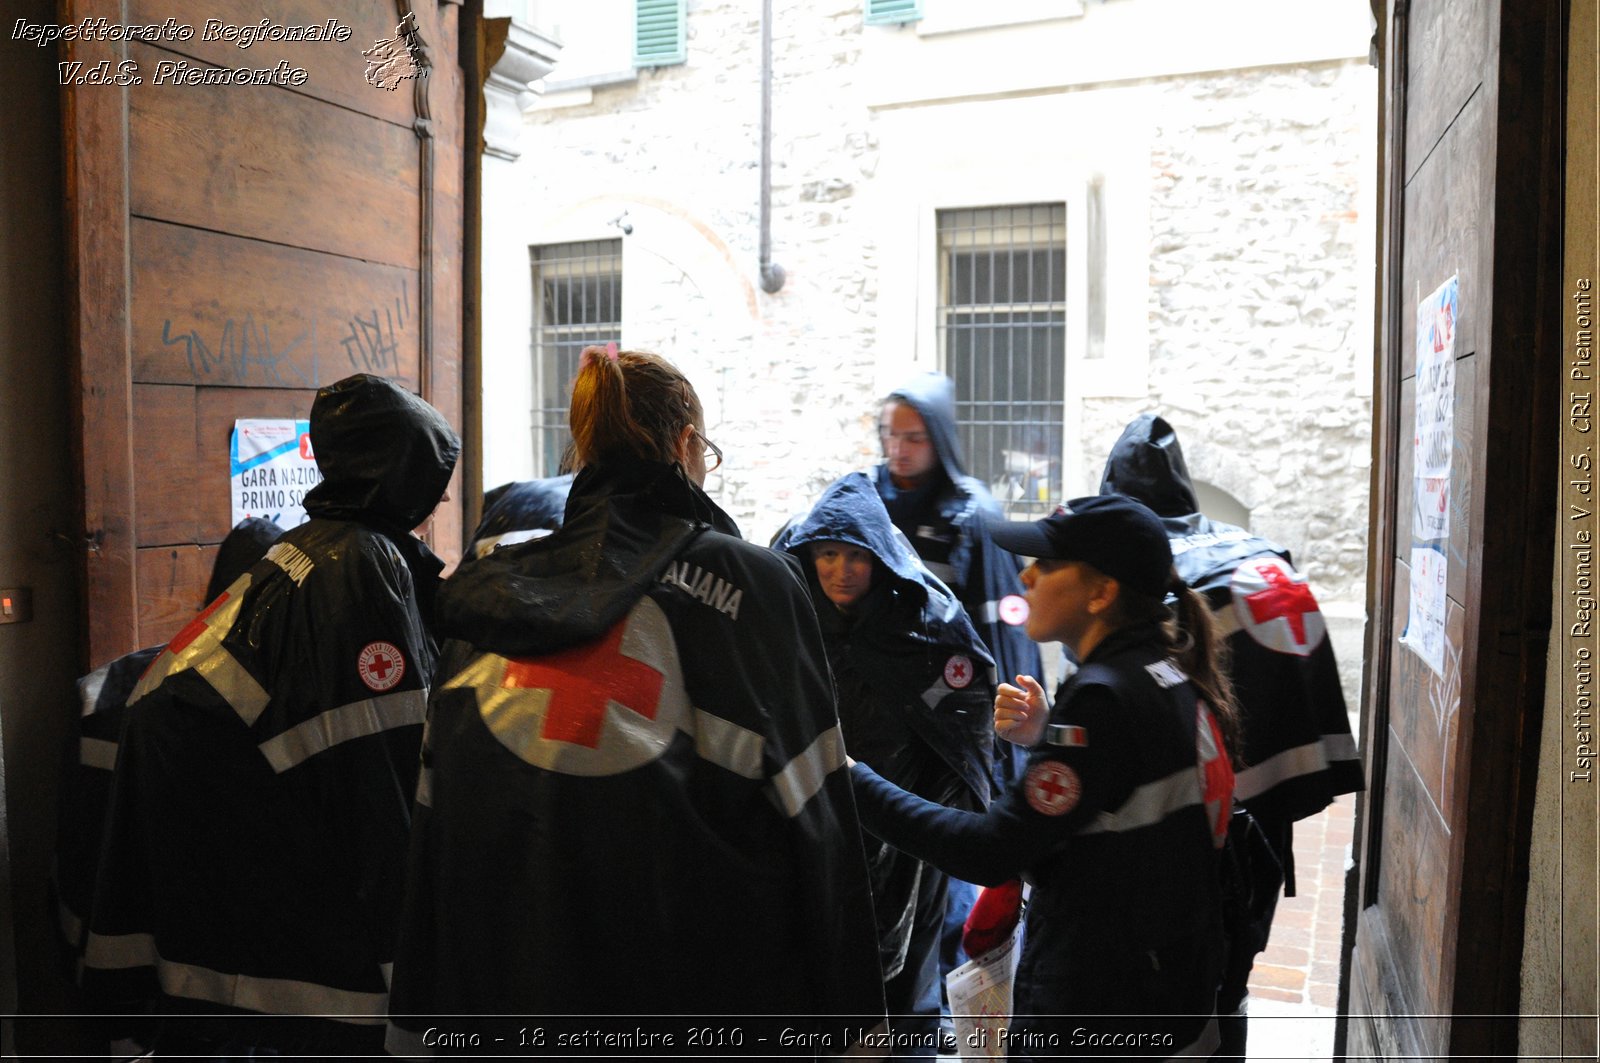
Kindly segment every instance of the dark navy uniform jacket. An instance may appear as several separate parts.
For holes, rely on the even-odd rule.
[[[1015,1029],[1066,1038],[1086,1017],[1103,1015],[1180,1016],[1165,1027],[1133,1023],[1164,1038],[1139,1045],[1099,1045],[1158,1055],[1204,1040],[1212,1016],[1223,951],[1219,853],[1230,809],[1232,776],[1217,728],[1150,624],[1120,630],[1098,645],[1058,693],[1045,740],[1032,750],[1022,777],[981,814],[947,809],[904,793],[859,762],[851,772],[866,829],[961,878],[991,886],[1023,874],[1034,886],[1014,993]]]
[[[427,1031],[450,1015],[605,1016],[631,1031],[637,1016],[688,1016],[699,1026],[719,1017],[778,1016],[783,1026],[810,1031],[840,1015],[882,1020],[883,997],[865,863],[816,616],[795,558],[743,542],[731,520],[673,464],[619,463],[587,466],[574,481],[562,529],[548,537],[499,549],[462,567],[441,593],[441,621],[449,637],[431,706],[393,995],[389,1050],[400,1055],[430,1055]],[[674,1045],[651,1050],[697,1054],[682,1040]]]

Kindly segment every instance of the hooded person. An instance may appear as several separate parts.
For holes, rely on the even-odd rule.
[[[97,889],[84,954],[86,989],[111,1012],[148,999],[165,1018],[157,1052],[223,1054],[257,1048],[312,1055],[376,1052],[380,1047],[426,697],[437,651],[425,618],[443,564],[411,532],[440,502],[459,452],[459,439],[439,412],[389,379],[359,374],[319,390],[310,413],[310,437],[323,480],[305,498],[308,520],[284,535],[159,653],[130,695],[102,851]]]
[[[886,460],[875,469],[874,483],[894,525],[902,531],[926,566],[956,593],[993,657],[999,680],[1009,681],[1016,675],[1042,675],[1039,649],[1016,625],[1003,621],[1002,601],[1022,595],[1017,559],[994,545],[986,526],[1002,518],[1001,510],[983,483],[966,472],[956,419],[954,383],[944,374],[927,371],[889,394],[880,413],[879,433]]]
[[[1252,957],[1266,946],[1279,889],[1293,896],[1293,823],[1324,810],[1336,796],[1364,789],[1360,758],[1350,729],[1333,650],[1314,594],[1292,565],[1290,551],[1240,527],[1211,520],[1199,512],[1193,484],[1176,433],[1164,419],[1148,412],[1128,424],[1112,449],[1104,470],[1101,494],[1119,493],[1142,501],[1160,517],[1170,540],[1178,576],[1207,600],[1229,647],[1229,671],[1241,715],[1243,769],[1237,775],[1236,799],[1258,825],[1271,852],[1245,842],[1261,839],[1242,817],[1235,825],[1238,856],[1249,861],[1245,876],[1250,885],[1246,925],[1235,928],[1219,1011],[1224,1015],[1224,1056],[1244,1055],[1243,1005]]]
[[[53,875],[60,929],[74,966],[82,959],[86,921],[90,911],[105,816],[128,699],[141,676],[164,648],[163,644],[130,652],[78,680],[80,713],[65,770],[57,819],[56,863]],[[202,604],[213,602],[230,584],[261,559],[284,530],[270,520],[253,516],[240,521],[220,543]]]
[[[1003,618],[1017,615],[1022,593],[1017,558],[994,545],[987,526],[1002,519],[1002,512],[985,485],[966,471],[956,417],[954,384],[946,374],[925,371],[890,393],[879,415],[879,436],[885,459],[874,471],[874,483],[895,526],[904,534],[925,565],[956,593],[991,654],[997,682],[1012,682],[1020,675],[1044,675],[1039,648],[1018,625]],[[946,975],[966,959],[960,945],[963,925],[978,894],[977,887],[953,878],[940,958],[941,973]],[[1024,751],[1000,739],[995,740],[995,782],[1001,787],[1016,776],[1024,760]]]
[[[480,557],[503,545],[511,545],[548,535],[562,525],[567,498],[574,478],[570,472],[560,476],[507,483],[485,493],[483,515],[463,555],[470,558]]]
[[[688,379],[655,354],[589,348],[574,382],[570,419],[578,462],[562,528],[548,537],[499,549],[462,567],[441,593],[441,623],[448,638],[431,704],[391,1003],[390,1052],[407,1057],[437,1054],[450,1015],[540,1016],[536,1030],[515,1018],[475,1020],[473,1029],[537,1051],[591,1032],[642,1056],[770,1050],[785,1028],[811,1045],[846,1046],[841,1022],[857,1029],[882,1023],[883,1003],[870,893],[821,635],[801,568],[793,558],[742,541],[736,525],[701,489],[716,449],[704,440],[702,407]]]
[[[839,700],[839,716],[847,750],[883,769],[884,777],[913,793],[948,807],[980,809],[989,803],[993,757],[991,659],[959,602],[919,561],[888,516],[870,478],[857,471],[832,484],[806,517],[788,527],[774,546],[800,559],[818,616]],[[935,1055],[939,1002],[937,946],[946,906],[946,878],[942,872],[866,834],[863,838],[872,880],[879,949],[892,1028],[896,1057],[930,1059]]]

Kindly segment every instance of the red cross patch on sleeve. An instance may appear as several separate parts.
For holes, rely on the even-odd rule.
[[[973,665],[970,659],[964,655],[957,654],[951,656],[946,663],[943,674],[946,684],[953,689],[962,689],[968,686],[973,680]]]
[[[1077,774],[1070,766],[1058,760],[1041,760],[1029,769],[1024,780],[1024,792],[1029,805],[1041,815],[1050,816],[1064,815],[1076,807],[1081,796],[1081,783]]]

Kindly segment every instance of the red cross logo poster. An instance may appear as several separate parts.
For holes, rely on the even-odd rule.
[[[1235,570],[1231,583],[1233,608],[1238,625],[1260,644],[1276,652],[1304,656],[1311,654],[1326,637],[1326,626],[1318,605],[1306,581],[1279,557],[1249,559]]]
[[[619,774],[660,758],[678,730],[688,730],[690,708],[672,632],[659,606],[648,597],[641,599],[626,618],[598,639],[544,657],[511,659],[484,653],[446,685],[474,689],[481,716],[500,744],[531,765],[566,774],[596,776]]]

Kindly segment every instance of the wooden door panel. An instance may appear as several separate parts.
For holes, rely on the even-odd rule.
[[[353,32],[347,42],[208,42],[197,39],[207,19],[259,25],[264,12],[246,0],[132,0],[127,13],[102,0],[64,0],[61,19],[160,22],[169,17],[198,31],[188,43],[69,41],[62,59],[87,63],[134,61],[144,81],[139,85],[63,87],[74,338],[79,357],[79,438],[85,502],[88,668],[172,633],[173,622],[198,607],[212,553],[232,521],[228,487],[229,431],[239,417],[306,417],[316,388],[358,371],[384,374],[420,394],[461,429],[463,76],[457,39],[459,8],[452,0],[423,0],[416,12],[429,75],[390,91],[366,84],[363,49],[394,34],[407,0],[363,0],[338,7],[337,18]],[[175,59],[240,68],[270,67],[280,60],[308,70],[304,86],[154,85],[155,63]],[[450,563],[460,555],[460,491],[431,525],[430,543]],[[322,22],[334,11],[312,0],[287,0],[267,14],[276,23]],[[140,461],[148,453],[171,456],[153,476]]]
[[[312,390],[286,390],[225,388],[196,388],[199,397],[196,418],[197,431],[198,527],[196,542],[203,544],[220,543],[232,526],[230,479],[230,441],[236,419],[248,418],[307,419],[316,393]]]
[[[129,21],[138,24],[159,24],[169,17],[196,30],[189,41],[162,41],[162,49],[207,65],[235,68],[273,68],[282,60],[293,66],[303,66],[308,46],[320,52],[323,58],[315,75],[292,90],[409,128],[416,114],[408,82],[397,91],[376,91],[365,80],[366,61],[361,53],[379,40],[394,39],[399,18],[394,0],[343,0],[334,6],[323,0],[279,0],[230,21],[257,24],[264,15],[282,25],[320,25],[332,17],[351,30],[350,40],[311,43],[258,40],[241,49],[236,41],[202,39],[206,20],[224,18],[211,0],[132,0]]]
[[[1490,102],[1480,94],[1467,103],[1434,149],[1431,162],[1414,176],[1404,192],[1407,223],[1402,281],[1400,350],[1402,380],[1415,376],[1416,304],[1451,276],[1460,274],[1461,305],[1456,327],[1455,355],[1459,359],[1484,348],[1492,309],[1484,302],[1485,287],[1492,274],[1493,160],[1484,153],[1492,138]]]
[[[129,88],[130,201],[133,214],[413,269],[419,264],[419,150],[416,132],[280,88],[156,86],[147,82]],[[128,51],[143,71],[172,53],[135,43]]]
[[[137,553],[137,573],[141,592],[138,625],[141,645],[164,644],[179,632],[206,603],[202,600],[218,550],[216,545],[185,544],[140,549]]]
[[[1462,103],[1480,92],[1496,51],[1494,4],[1456,0],[1411,0],[1409,16],[1409,62],[1407,66],[1407,98],[1411,105],[1405,124],[1407,182],[1426,167],[1429,153],[1456,120]]]
[[[420,376],[421,327],[417,271],[155,221],[136,219],[131,223],[133,372],[135,381],[212,386],[315,389],[356,371],[386,375],[416,391]]]
[[[196,389],[189,387],[135,384],[133,388],[133,433],[137,515],[135,541],[139,547],[197,542],[198,526],[193,501],[202,482],[196,446]]]

